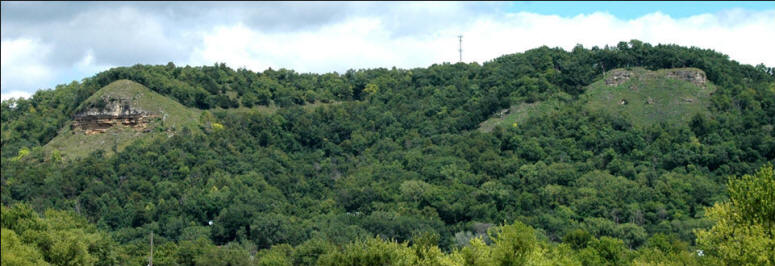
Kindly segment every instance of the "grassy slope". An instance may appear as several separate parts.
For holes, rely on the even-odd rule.
[[[101,134],[89,135],[71,129],[72,122],[67,123],[59,132],[57,136],[44,146],[44,150],[48,153],[58,150],[65,159],[73,159],[83,157],[97,150],[104,150],[106,155],[111,155],[115,150],[120,151],[137,140],[147,140],[157,137],[167,137],[187,127],[193,132],[201,132],[199,125],[199,118],[202,111],[194,108],[188,108],[175,101],[157,93],[138,83],[127,80],[120,80],[112,83],[99,90],[80,105],[77,110],[84,110],[98,105],[99,102],[106,98],[119,99],[131,99],[131,107],[156,114],[165,120],[157,119],[147,127],[153,131],[146,134],[124,126],[116,126]],[[234,109],[225,109],[226,112],[238,112],[248,113],[257,112],[271,114],[282,108],[272,105],[270,106],[255,106],[251,108],[242,107]],[[318,103],[305,105],[301,107],[308,110],[327,105],[338,104],[339,102],[333,103]]]
[[[667,70],[650,71],[640,68],[632,68],[634,75],[627,81],[618,86],[606,86],[603,78],[588,87],[581,99],[586,101],[586,108],[593,111],[603,111],[622,116],[626,118],[636,126],[645,126],[659,122],[676,123],[687,123],[695,113],[707,113],[710,100],[710,94],[716,87],[708,81],[705,88],[686,81],[667,78],[666,74]],[[628,104],[619,104],[624,99]]]
[[[479,130],[482,132],[490,132],[498,125],[505,127],[513,126],[514,123],[522,123],[530,117],[549,113],[558,109],[561,104],[556,98],[541,102],[513,104],[509,109],[509,113],[501,117],[494,116],[480,124]]]
[[[601,111],[623,116],[637,126],[644,126],[659,122],[678,123],[687,123],[695,113],[707,113],[710,100],[710,94],[716,87],[708,81],[704,88],[687,81],[666,78],[667,70],[650,71],[642,68],[632,68],[634,75],[627,81],[618,86],[606,86],[604,78],[589,85],[580,100],[585,101],[587,109],[593,111]],[[491,132],[496,126],[509,127],[515,123],[522,123],[532,116],[544,115],[559,109],[561,102],[556,99],[551,99],[543,102],[514,104],[510,108],[510,113],[501,117],[493,116],[480,124],[479,130],[483,132]],[[622,99],[627,101],[626,105],[620,105]],[[700,69],[686,69],[700,71]],[[652,103],[648,104],[650,98]]]
[[[165,119],[157,119],[147,127],[153,131],[146,133],[138,132],[128,127],[118,126],[109,129],[106,133],[86,136],[83,132],[76,132],[71,129],[72,122],[67,123],[60,131],[58,135],[43,147],[47,152],[60,151],[63,157],[69,159],[83,157],[96,150],[103,150],[108,154],[112,154],[115,147],[118,152],[136,140],[156,137],[169,136],[178,132],[185,127],[193,131],[200,131],[198,121],[201,111],[186,107],[175,101],[152,91],[143,85],[127,80],[119,80],[108,85],[98,91],[79,106],[78,111],[95,105],[99,101],[104,98],[131,99],[132,107],[157,114]]]

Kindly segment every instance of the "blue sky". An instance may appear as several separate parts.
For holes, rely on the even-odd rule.
[[[572,17],[581,14],[588,14],[599,11],[602,12],[607,12],[621,19],[634,19],[650,13],[659,12],[669,15],[674,18],[682,18],[705,13],[714,13],[735,8],[740,8],[754,10],[775,9],[775,2],[771,1],[706,1],[702,2],[690,1],[584,1],[514,1],[506,8],[510,12],[529,12],[547,15],[557,15],[565,17]]]
[[[349,69],[386,67],[411,68],[458,60],[458,35],[463,35],[463,61],[482,63],[502,55],[520,52],[545,45],[570,50],[579,43],[588,48],[637,39],[652,44],[675,44],[716,50],[741,63],[775,65],[775,2],[440,2],[87,2],[4,2],[0,3],[0,37],[2,52],[0,68],[0,90],[2,98],[27,97],[39,89],[53,88],[57,85],[77,81],[113,67],[140,64],[212,65],[217,62],[236,68],[244,67],[253,71],[286,68],[303,73],[345,72]]]

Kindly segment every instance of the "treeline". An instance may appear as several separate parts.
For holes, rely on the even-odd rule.
[[[583,88],[607,70],[624,67],[642,66],[652,70],[664,68],[695,67],[704,70],[710,80],[725,89],[719,91],[715,107],[724,110],[761,107],[759,101],[767,95],[767,84],[773,80],[774,70],[763,65],[753,67],[728,60],[728,56],[709,50],[668,45],[652,45],[633,40],[629,42],[621,42],[615,47],[585,49],[580,45],[568,52],[558,48],[541,47],[518,54],[506,55],[484,64],[445,64],[408,70],[398,69],[383,69],[350,70],[343,74],[301,74],[285,69],[275,70],[269,69],[261,73],[241,69],[233,70],[220,63],[213,66],[189,67],[177,67],[171,62],[166,65],[139,65],[113,68],[82,81],[59,85],[54,90],[39,90],[32,98],[5,101],[2,106],[2,145],[5,157],[17,152],[19,147],[43,145],[56,135],[56,131],[71,118],[80,103],[105,85],[120,79],[129,79],[142,84],[187,106],[202,109],[248,107],[259,105],[288,106],[319,102],[362,100],[379,90],[381,100],[412,97],[419,100],[427,98],[438,88],[446,95],[437,95],[441,103],[432,103],[432,107],[447,107],[449,112],[457,109],[469,115],[459,129],[469,129],[498,108],[522,101],[530,102],[546,98],[561,92],[576,96],[582,92]],[[9,143],[14,144],[13,148],[4,148]]]
[[[177,242],[161,239],[153,249],[140,240],[121,245],[72,212],[48,210],[42,218],[25,204],[18,204],[10,208],[2,206],[2,261],[4,265],[34,265],[50,263],[56,265],[135,265],[150,262],[159,265],[626,265],[767,265],[775,262],[775,255],[771,252],[775,245],[775,210],[770,203],[775,199],[775,176],[771,165],[758,170],[755,174],[729,180],[730,201],[715,205],[707,215],[718,223],[709,230],[697,230],[697,250],[687,250],[689,244],[672,236],[659,233],[652,236],[637,250],[629,249],[621,239],[605,236],[598,238],[583,230],[575,230],[567,233],[559,245],[546,240],[546,235],[518,221],[512,224],[493,227],[446,253],[438,246],[440,235],[427,232],[414,234],[410,240],[399,242],[378,237],[364,237],[343,245],[316,238],[295,246],[280,244],[261,250],[251,241],[232,242],[223,246],[215,246],[207,237],[188,234]]]
[[[259,73],[230,69],[221,64],[210,67],[142,66],[115,68],[83,80],[36,93],[32,98],[2,102],[2,206],[18,206],[31,217],[48,209],[74,211],[79,230],[115,244],[116,261],[143,262],[151,232],[163,258],[163,245],[169,248],[169,264],[223,264],[205,260],[234,258],[250,264],[271,258],[290,258],[293,264],[352,264],[399,254],[415,264],[426,258],[455,263],[477,254],[483,263],[493,263],[513,247],[527,252],[523,259],[580,262],[590,265],[642,262],[658,249],[663,259],[711,265],[724,257],[722,250],[703,247],[695,232],[713,227],[716,218],[706,218],[706,208],[729,197],[723,187],[729,177],[752,173],[775,158],[775,79],[770,69],[739,64],[714,51],[633,41],[613,47],[565,50],[544,47],[478,64],[446,64],[414,69],[372,69],[320,75],[270,70]],[[117,79],[131,79],[193,108],[206,109],[204,121],[217,121],[219,128],[202,125],[205,134],[186,132],[145,142],[141,140],[110,157],[97,152],[78,160],[62,161],[41,149],[74,114],[81,102],[101,87]],[[658,124],[643,128],[611,114],[585,111],[577,97],[607,69],[630,66],[650,68],[691,67],[701,68],[717,87],[709,115],[696,115],[688,125]],[[559,110],[529,119],[524,123],[483,133],[473,130],[494,112],[512,104],[556,99],[562,103]],[[537,242],[528,247],[498,242],[497,230]],[[281,107],[273,113],[247,108],[258,104]],[[307,109],[299,106],[320,102],[339,102]],[[13,223],[6,226],[4,208],[3,227],[24,235]],[[706,258],[697,257],[696,249],[705,249]],[[91,261],[102,261],[87,248]],[[46,248],[39,255],[50,263]],[[31,246],[30,239],[19,242]]]

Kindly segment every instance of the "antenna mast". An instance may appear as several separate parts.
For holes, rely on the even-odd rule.
[[[459,62],[462,62],[462,37],[463,37],[462,35],[458,35],[459,41]]]

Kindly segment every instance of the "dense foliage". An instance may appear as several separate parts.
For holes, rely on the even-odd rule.
[[[3,264],[12,260],[61,264],[142,263],[148,259],[150,233],[154,233],[154,264],[245,264],[349,265],[358,264],[582,264],[586,265],[669,262],[700,265],[772,261],[772,257],[736,257],[728,251],[762,245],[719,245],[744,233],[747,240],[772,246],[772,208],[772,186],[757,187],[757,194],[740,193],[756,186],[750,177],[729,181],[729,194],[724,187],[729,177],[753,173],[775,158],[775,77],[770,67],[741,65],[714,51],[670,45],[653,46],[634,40],[614,47],[566,50],[543,47],[502,57],[483,64],[441,64],[425,68],[352,70],[342,74],[300,74],[285,69],[256,73],[219,64],[211,67],[137,66],[115,68],[83,80],[36,93],[32,98],[2,102],[2,150]],[[41,149],[72,117],[78,105],[102,87],[118,79],[131,79],[188,107],[203,109],[201,133],[187,132],[136,143],[109,157],[98,151],[82,159],[64,160]],[[585,111],[579,99],[587,85],[600,78],[605,70],[626,67],[662,68],[693,67],[704,71],[717,88],[712,97],[711,115],[697,115],[687,124],[658,124],[644,128],[609,113]],[[477,127],[492,114],[513,104],[553,99],[563,103],[559,110],[532,117],[516,126],[497,127],[490,133],[478,132]],[[57,254],[61,239],[74,239],[67,259]],[[712,207],[706,219],[704,209],[731,196],[733,201]],[[762,170],[755,177],[772,180],[772,171]],[[280,107],[269,113],[257,106]],[[754,228],[744,232],[731,229],[741,226]],[[696,255],[697,248],[707,249],[704,257]]]

